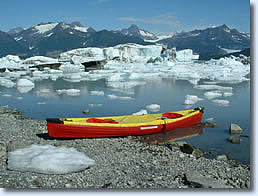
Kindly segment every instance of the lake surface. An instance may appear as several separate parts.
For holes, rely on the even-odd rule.
[[[104,78],[96,81],[84,81],[72,83],[64,80],[61,78],[55,81],[49,80],[36,81],[33,89],[27,93],[21,93],[15,88],[10,88],[0,87],[0,106],[8,105],[10,109],[16,108],[23,113],[24,116],[34,119],[44,119],[53,117],[77,117],[123,115],[131,114],[146,108],[149,104],[160,104],[160,112],[164,112],[182,110],[186,109],[184,103],[186,95],[196,95],[204,100],[199,101],[190,108],[201,106],[205,107],[203,122],[213,117],[213,122],[217,123],[218,128],[202,128],[201,133],[196,136],[184,139],[183,140],[199,148],[203,151],[217,154],[226,154],[231,158],[246,163],[250,163],[250,142],[251,138],[250,109],[250,82],[248,81],[237,84],[219,84],[219,85],[233,87],[233,96],[220,98],[230,101],[229,106],[223,106],[217,105],[210,100],[204,97],[204,93],[208,90],[201,90],[193,88],[193,84],[184,80],[164,79],[148,80],[144,85],[140,85],[129,89],[119,90],[110,88]],[[250,137],[241,137],[241,144],[233,144],[227,141],[229,134],[229,128],[231,123],[237,123],[245,132],[242,134]],[[81,89],[80,95],[76,96],[70,96],[63,94],[60,95],[56,93],[56,89]],[[110,99],[108,95],[124,96],[131,97],[131,100]],[[90,91],[104,91],[104,96],[91,95]],[[82,112],[88,108],[89,114],[85,115]],[[206,81],[201,80],[198,84],[202,84]]]

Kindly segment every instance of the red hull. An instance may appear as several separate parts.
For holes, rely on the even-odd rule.
[[[117,127],[95,126],[86,126],[72,125],[60,124],[52,122],[47,122],[49,136],[59,138],[83,138],[106,137],[123,136],[136,135],[143,135],[156,133],[164,131],[173,130],[175,129],[193,125],[199,123],[202,119],[203,112],[196,113],[197,114],[185,119],[171,123],[164,124],[158,125],[151,125],[139,127],[140,126],[132,127]]]

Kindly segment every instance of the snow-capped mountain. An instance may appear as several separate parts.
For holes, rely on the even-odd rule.
[[[118,30],[118,31],[125,35],[133,36],[142,38],[144,40],[157,40],[158,38],[157,36],[152,33],[145,30],[139,28],[137,25],[133,24],[128,28],[126,29]]]
[[[200,54],[200,59],[207,59],[214,56],[223,55],[228,53],[228,52],[233,50],[238,51],[243,50],[250,47],[250,35],[248,34],[238,32],[236,29],[231,29],[224,24],[224,25],[216,27],[207,28],[203,30],[194,30],[189,32],[185,32],[177,33],[170,38],[161,40],[158,42],[166,45],[170,48],[175,47],[179,50],[190,48],[196,53]]]
[[[73,49],[78,48],[93,46],[103,47],[104,46],[113,46],[118,44],[127,43],[136,43],[145,45],[146,43],[140,38],[136,36],[130,35],[125,35],[119,32],[114,31],[110,31],[104,30],[96,32],[92,27],[86,27],[82,26],[79,22],[75,22],[68,24],[63,22],[57,23],[50,22],[52,23],[42,23],[31,27],[22,31],[17,32],[19,33],[10,34],[17,42],[23,45],[29,49],[32,55],[45,55],[55,57],[61,52]]]
[[[0,57],[9,54],[22,54],[22,56],[30,56],[41,55],[45,56],[56,57],[61,53],[72,49],[90,47],[111,47],[119,44],[134,43],[143,45],[156,44],[154,43],[162,44],[168,48],[176,47],[178,50],[191,49],[196,53],[200,54],[200,59],[208,59],[227,54],[227,53],[240,51],[250,47],[250,34],[238,32],[236,29],[231,29],[225,25],[209,28],[202,30],[195,30],[188,32],[182,32],[167,36],[157,36],[134,25],[131,25],[128,29],[116,30],[106,30],[96,31],[90,27],[85,27],[78,22],[74,22],[70,24],[62,22],[57,23],[51,22],[49,23],[41,23],[26,29],[22,28],[12,29],[8,33],[2,32],[0,34]]]

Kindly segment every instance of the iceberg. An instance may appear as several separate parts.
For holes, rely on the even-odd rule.
[[[75,172],[84,170],[89,167],[95,164],[95,161],[91,159],[82,152],[77,151],[75,148],[60,147],[56,147],[51,145],[32,145],[22,149],[18,149],[8,153],[8,169],[11,170],[34,172],[48,174],[63,174]]]

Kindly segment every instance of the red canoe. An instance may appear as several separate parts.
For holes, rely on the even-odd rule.
[[[49,136],[59,138],[82,138],[105,137],[121,136],[138,135],[152,134],[154,133],[163,132],[197,124],[202,120],[203,112],[203,107],[199,107],[194,109],[156,114],[133,115],[119,116],[104,117],[90,118],[51,118],[47,119],[48,132]]]

